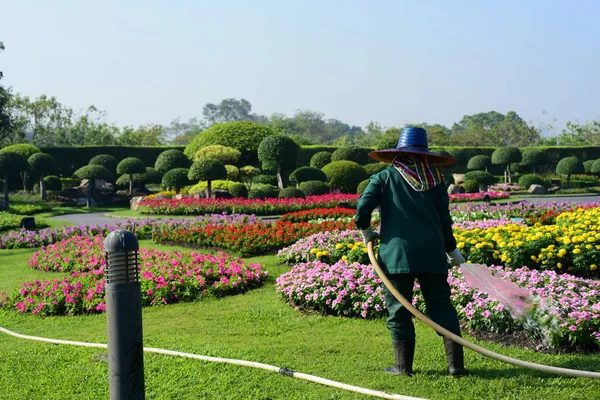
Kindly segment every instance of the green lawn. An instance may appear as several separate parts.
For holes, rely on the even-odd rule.
[[[383,320],[363,320],[303,314],[283,303],[275,293],[274,278],[289,268],[277,264],[274,255],[248,259],[263,264],[271,273],[265,287],[240,295],[192,303],[153,307],[144,309],[144,345],[199,354],[261,362],[367,388],[432,399],[596,399],[600,390],[600,381],[559,377],[508,366],[466,350],[466,363],[472,375],[461,380],[447,377],[441,339],[422,323],[417,323],[418,338],[414,378],[389,376],[381,371],[393,362],[389,335]],[[145,353],[146,394],[148,399],[359,399],[368,397],[251,368],[198,361]],[[31,342],[0,334],[0,385],[2,398],[17,399],[92,399],[108,397],[107,366],[103,350]],[[25,334],[78,341],[106,342],[105,315],[42,318],[0,311],[0,326]],[[28,269],[27,261],[34,250],[0,251],[0,292],[19,287],[21,281],[58,275]],[[530,361],[572,368],[600,371],[600,355],[553,355],[477,342],[501,353]],[[149,241],[143,241],[141,246],[153,246]]]

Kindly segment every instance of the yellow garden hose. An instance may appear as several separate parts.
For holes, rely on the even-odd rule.
[[[596,372],[577,370],[551,366],[528,362],[499,354],[477,345],[449,331],[430,319],[413,306],[409,301],[400,294],[387,277],[379,265],[375,256],[373,246],[373,241],[369,241],[367,245],[369,258],[379,277],[388,289],[404,307],[412,313],[417,318],[440,334],[448,338],[461,345],[490,358],[506,363],[521,367],[535,370],[543,372],[579,377],[598,379],[600,378],[600,373]]]

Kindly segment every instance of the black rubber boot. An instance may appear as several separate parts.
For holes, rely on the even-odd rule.
[[[395,366],[389,368],[385,368],[385,372],[396,375],[412,376],[413,372],[412,367],[414,357],[415,345],[415,341],[409,341],[393,340],[392,343],[396,362]]]
[[[444,344],[448,365],[449,372],[451,376],[455,376],[457,377],[467,375],[468,373],[464,366],[464,356],[463,349],[462,345],[456,343],[450,339],[444,337]]]

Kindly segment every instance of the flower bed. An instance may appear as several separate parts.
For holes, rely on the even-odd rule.
[[[600,285],[598,281],[577,278],[567,274],[559,275],[550,271],[538,271],[522,268],[514,271],[492,266],[494,273],[530,290],[539,302],[525,321],[515,320],[503,304],[488,297],[487,293],[474,289],[464,280],[459,268],[453,268],[448,278],[452,291],[452,300],[466,329],[478,331],[485,330],[498,333],[525,332],[542,347],[568,349],[573,347],[597,350],[600,343]],[[331,265],[318,260],[295,265],[290,272],[282,275],[277,279],[277,291],[285,301],[295,306],[335,315],[366,318],[387,316],[380,279],[375,276],[371,266],[354,263],[350,264],[341,260]],[[423,312],[425,305],[417,282],[413,304]]]
[[[511,195],[506,192],[480,192],[476,193],[468,193],[450,194],[449,199],[451,203],[465,202],[480,201],[484,199],[487,195],[491,199],[503,199],[507,198]]]
[[[202,247],[213,247],[238,253],[244,256],[267,254],[289,245],[304,237],[320,232],[353,228],[354,222],[334,221],[328,221],[318,224],[305,222],[295,223],[278,221],[274,223],[261,223],[238,226],[210,225],[200,228],[187,229],[162,232],[155,235],[155,240],[161,242]]]
[[[321,208],[298,211],[284,214],[280,217],[280,221],[285,221],[297,223],[298,222],[307,222],[321,218],[353,218],[357,210],[353,209],[336,207],[334,208]]]
[[[524,191],[527,189],[524,187],[520,186],[516,184],[500,184],[492,185],[488,186],[488,190],[493,191],[498,191],[513,192]]]
[[[464,230],[480,229],[484,229],[502,226],[507,225],[511,225],[525,226],[525,221],[522,219],[511,219],[501,218],[503,219],[479,221],[468,221],[460,222],[453,224],[453,229]]]
[[[356,262],[364,264],[369,264],[367,249],[362,241],[362,237],[356,229],[330,232],[321,232],[301,239],[290,246],[282,249],[278,252],[277,257],[280,262],[289,264],[304,263],[318,260],[329,264],[333,264],[340,260],[346,261],[350,263]]]
[[[34,254],[30,263],[33,267],[44,270],[75,270],[70,276],[55,279],[23,283],[22,288],[9,295],[3,293],[0,297],[0,307],[22,313],[30,313],[44,315],[75,315],[101,312],[105,311],[104,289],[105,283],[103,272],[106,265],[102,248],[102,237],[90,238],[70,239],[59,244],[47,255]],[[142,305],[147,306],[199,300],[205,296],[223,296],[243,292],[261,285],[267,277],[267,271],[263,271],[259,264],[250,264],[242,260],[223,253],[212,255],[193,252],[165,251],[142,249],[140,253],[140,279],[142,291]],[[86,247],[87,251],[75,254],[78,264],[65,260],[60,249],[64,248],[64,253],[72,254],[76,247]],[[90,271],[90,266],[95,263],[96,268]]]
[[[20,224],[23,216],[10,213],[6,212],[0,212],[0,232],[10,231],[11,230],[20,229]],[[44,220],[40,218],[35,218],[36,226],[40,228],[43,228],[48,226]]]
[[[196,215],[212,213],[240,213],[260,215],[277,215],[295,211],[319,208],[333,208],[338,206],[340,202],[348,203],[350,207],[355,206],[359,196],[354,194],[329,194],[317,196],[308,196],[304,199],[299,198],[254,200],[244,199],[209,199],[188,197],[181,199],[144,199],[140,204],[139,210],[143,213],[152,214],[179,215]]]
[[[18,230],[0,236],[0,249],[34,248],[54,243],[75,236],[89,236],[106,235],[114,229],[126,229],[134,231],[138,239],[150,239],[153,231],[172,231],[178,229],[190,229],[210,225],[225,224],[230,225],[253,224],[261,221],[255,215],[237,214],[210,214],[191,219],[168,219],[160,220],[148,218],[149,219],[119,221],[112,225],[91,225],[69,226],[53,229],[44,229],[36,231]]]

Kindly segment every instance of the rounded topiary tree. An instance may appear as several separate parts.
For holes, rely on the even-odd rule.
[[[326,174],[320,169],[312,167],[300,167],[292,172],[289,177],[290,181],[295,182],[297,187],[299,187],[299,184],[303,182],[314,180],[325,182],[327,178]]]
[[[546,151],[540,149],[526,148],[522,153],[522,159],[520,163],[523,166],[527,167],[531,167],[532,173],[534,174],[536,173],[535,168],[538,166],[543,166],[549,164],[549,158]]]
[[[239,168],[234,165],[231,165],[228,164],[224,165],[227,172],[227,178],[225,179],[232,181],[238,181],[240,178],[240,172]]]
[[[61,179],[57,176],[51,175],[44,177],[44,184],[47,190],[61,190],[62,188]]]
[[[598,160],[593,160],[591,165],[590,168],[590,173],[596,175],[600,175],[600,159],[596,159]],[[584,169],[585,171],[585,167],[584,165]]]
[[[491,166],[492,162],[490,157],[486,155],[476,155],[469,159],[468,163],[467,164],[467,169],[472,170],[480,170],[488,172],[488,168]]]
[[[191,165],[188,174],[188,179],[191,181],[207,181],[207,197],[212,198],[212,189],[211,184],[213,180],[222,179],[227,179],[227,171],[224,165],[220,161],[213,159],[199,159]]]
[[[198,134],[186,148],[184,152],[191,160],[202,147],[212,145],[220,145],[235,148],[241,152],[240,165],[251,165],[257,163],[257,154],[258,148],[263,139],[276,133],[271,127],[248,121],[237,121],[235,122],[230,122],[215,124]]]
[[[531,185],[535,184],[538,185],[542,185],[542,187],[544,183],[542,179],[536,175],[532,174],[525,174],[520,177],[518,181],[518,185],[525,188],[525,189],[529,189]]]
[[[294,168],[299,147],[297,143],[288,136],[279,134],[269,136],[263,139],[258,148],[258,157],[262,164],[262,168],[265,170],[275,171],[277,176],[279,190],[283,189],[283,181],[281,173],[283,169],[289,169]]]
[[[322,151],[316,153],[311,157],[310,164],[311,167],[318,168],[320,169],[331,162],[332,153],[326,151]]]
[[[324,171],[327,176],[329,185],[332,189],[338,189],[343,193],[356,193],[357,187],[360,182],[368,178],[368,175],[364,168],[355,162],[344,160],[342,161],[338,161],[332,162],[321,169]]]
[[[466,180],[462,183],[462,187],[463,187],[465,192],[468,193],[475,193],[479,191],[481,185],[477,182],[473,180]]]
[[[29,171],[29,164],[26,158],[22,155],[18,153],[7,151],[0,151],[0,176],[3,176],[3,184],[4,200],[7,205],[9,204],[9,177],[13,174]]]
[[[248,196],[248,189],[244,184],[240,183],[235,183],[230,186],[228,191],[233,197],[238,198],[247,198]]]
[[[150,167],[146,167],[146,170],[144,179],[144,183],[149,184],[147,183],[154,184],[160,184],[162,180],[163,173],[162,173],[154,168]]]
[[[517,163],[521,162],[522,158],[521,152],[518,148],[509,146],[499,148],[494,151],[491,158],[493,164],[503,165],[505,166],[504,177],[504,183],[511,183],[511,179],[510,166],[511,163]]]
[[[278,197],[281,198],[305,198],[305,195],[301,190],[294,187],[287,187],[281,190],[280,191]]]
[[[241,152],[235,148],[221,145],[209,145],[202,148],[195,153],[194,160],[199,159],[208,159],[206,158],[214,159],[219,161],[225,165],[237,165],[241,157]]]
[[[117,174],[128,174],[130,178],[129,193],[131,196],[133,192],[133,184],[134,180],[133,175],[136,174],[142,174],[146,172],[146,168],[144,164],[140,159],[133,157],[129,157],[122,160],[117,166]]]
[[[44,178],[48,175],[54,173],[58,172],[59,167],[56,161],[53,157],[48,154],[39,152],[41,153],[35,153],[29,157],[28,161],[32,175],[39,179],[40,191],[41,199],[42,201],[46,200],[46,183]]]
[[[464,176],[464,181],[462,182],[469,180],[477,182],[480,188],[484,190],[489,185],[496,183],[496,177],[487,172],[483,171],[475,170],[477,171],[473,171],[467,172]]]
[[[596,160],[588,160],[583,162],[585,174],[594,174],[596,173],[592,172],[592,167],[595,161],[598,161]],[[598,166],[600,167],[600,163]]]
[[[360,165],[364,165],[370,162],[370,159],[368,155],[369,150],[358,146],[352,145],[350,146],[344,146],[337,149],[332,153],[331,158],[332,162],[336,161],[340,161],[344,160],[356,162]]]
[[[383,163],[384,162],[380,162],[376,163],[373,163],[364,165],[363,167],[369,176],[372,175],[376,174],[384,170],[389,167],[389,164]]]
[[[39,148],[33,145],[26,143],[20,143],[11,145],[1,148],[0,152],[10,152],[19,154],[25,158],[25,159],[29,159],[33,154],[42,152]]]
[[[100,165],[104,167],[110,171],[113,176],[116,174],[116,169],[118,164],[118,160],[114,156],[107,154],[100,154],[95,156],[90,159],[88,164],[93,165]]]
[[[184,153],[179,150],[175,149],[170,149],[164,151],[160,153],[155,162],[154,169],[160,172],[164,173],[173,169],[178,168],[188,168],[191,163],[188,157]]]
[[[175,190],[176,193],[179,193],[180,189],[189,183],[188,174],[189,169],[185,168],[176,168],[169,171],[164,174],[161,181],[162,185],[170,189]]]
[[[321,181],[309,181],[311,180],[300,183],[299,188],[306,196],[321,195],[327,194],[331,192],[329,186],[325,183]]]
[[[556,167],[556,174],[563,175],[567,175],[567,187],[571,186],[570,185],[570,178],[572,174],[583,174],[585,171],[583,164],[576,156],[571,156],[563,158],[559,161]]]
[[[239,170],[239,179],[243,182],[245,182],[248,188],[248,190],[251,190],[253,181],[253,179],[261,173],[260,169],[253,166],[248,165],[248,166],[241,167]]]
[[[80,168],[76,171],[74,173],[75,176],[80,179],[88,179],[87,192],[87,206],[92,207],[93,205],[92,192],[95,181],[99,179],[104,180],[108,180],[112,179],[112,175],[108,169],[102,166],[98,165],[87,165]]]

